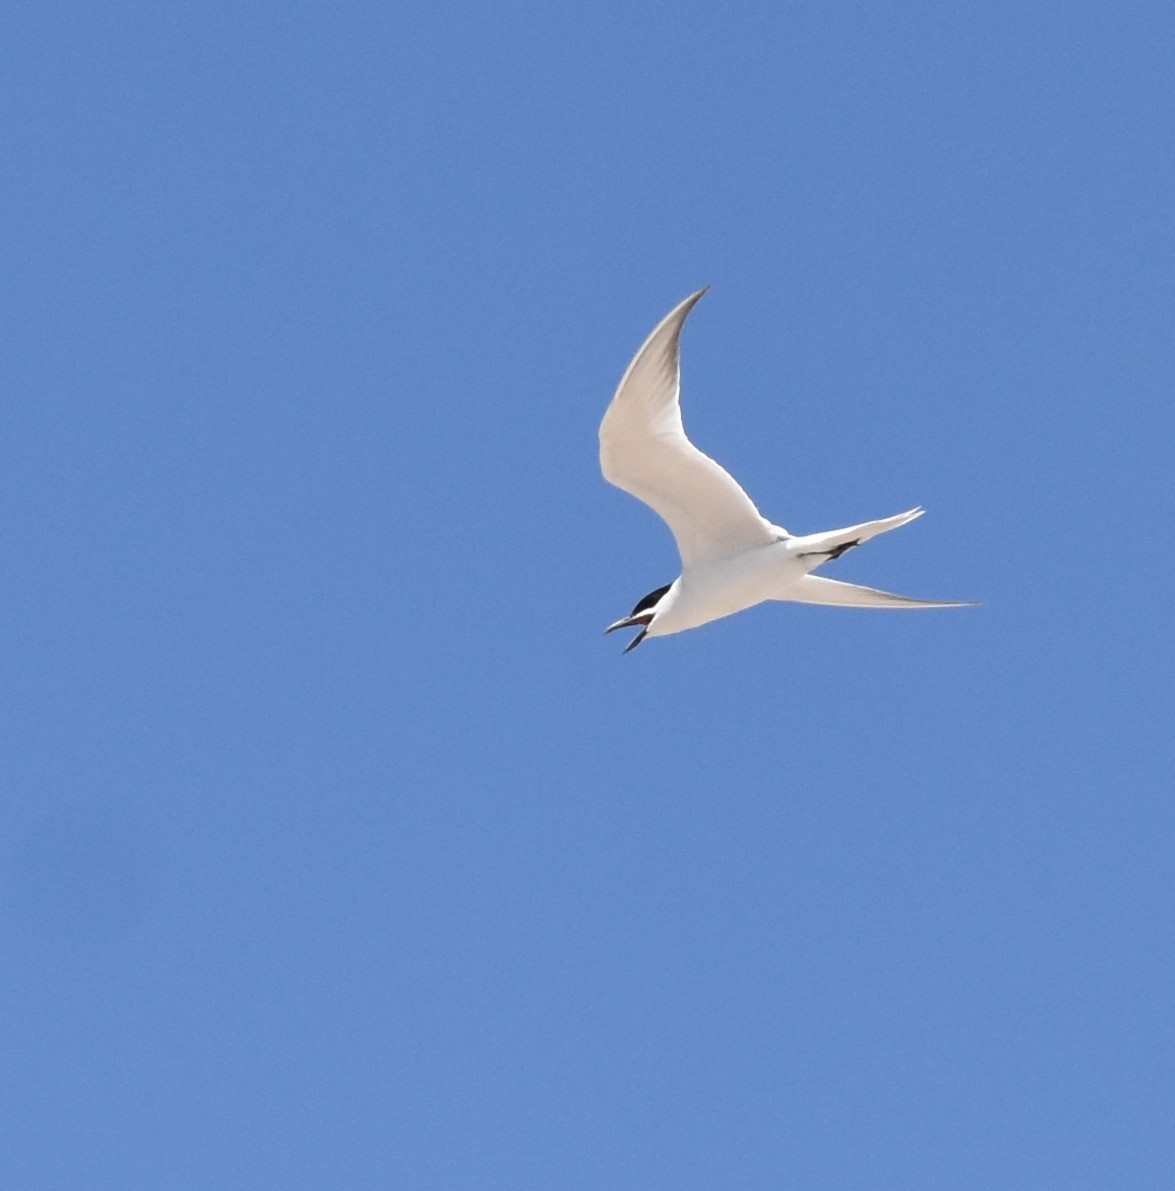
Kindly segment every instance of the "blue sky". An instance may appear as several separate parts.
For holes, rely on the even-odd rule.
[[[1169,1188],[1175,1155],[1171,481],[1175,177],[1170,59],[1175,13],[1168,4],[421,5],[19,4],[5,19],[0,390],[0,707],[0,948],[1,1184],[27,1188]],[[595,429],[628,358],[665,311],[710,283],[683,337],[686,426],[777,522],[806,533],[927,505],[926,518],[835,563],[829,574],[926,598],[981,598],[979,610],[900,614],[770,605],[623,656],[603,627],[677,572],[672,538],[653,514],[599,478]]]

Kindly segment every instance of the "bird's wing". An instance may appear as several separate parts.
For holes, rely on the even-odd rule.
[[[600,460],[604,478],[649,505],[667,522],[676,540],[684,567],[708,562],[776,541],[784,531],[766,521],[740,486],[720,465],[696,448],[684,433],[679,403],[679,338],[685,319],[706,290],[702,289],[682,302],[659,323],[629,364],[600,426]]]
[[[933,608],[969,606],[972,602],[930,601],[915,599],[864,586],[846,583],[811,574],[807,574],[798,579],[795,584],[787,589],[786,600],[810,604],[819,604],[852,607],[907,608]]]

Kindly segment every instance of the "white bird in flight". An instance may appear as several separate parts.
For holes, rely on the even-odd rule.
[[[891,517],[814,535],[795,535],[764,518],[742,488],[725,469],[694,446],[684,432],[680,408],[679,341],[683,323],[709,286],[686,298],[657,325],[628,366],[600,426],[600,458],[603,477],[651,507],[665,520],[676,540],[683,568],[679,578],[643,597],[630,614],[610,625],[605,632],[637,626],[642,630],[625,648],[625,654],[646,639],[685,631],[769,600],[870,608],[934,608],[967,606],[963,603],[919,600],[814,575],[815,569],[877,535],[909,523],[924,513],[921,506]]]

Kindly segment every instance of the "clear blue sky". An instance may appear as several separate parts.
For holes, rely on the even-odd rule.
[[[1172,717],[1175,11],[1169,3],[821,3],[753,5],[17,4],[4,20],[0,395],[0,949],[0,1186],[38,1191],[568,1188],[917,1189],[1169,1188],[1175,1178],[1175,736]],[[685,412],[691,435],[737,475],[769,517],[804,533],[927,505],[928,517],[833,564],[830,575],[930,598],[982,598],[979,610],[900,614],[770,605],[623,656],[603,627],[677,572],[672,538],[652,513],[599,478],[595,429],[628,358],[665,311],[711,283],[684,336]]]

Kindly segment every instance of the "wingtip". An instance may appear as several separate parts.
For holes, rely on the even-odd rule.
[[[674,314],[679,314],[684,318],[710,289],[709,284],[692,293],[677,306],[669,317],[672,318]]]

